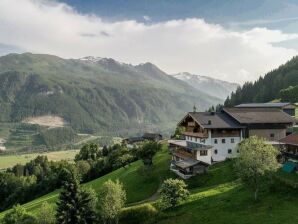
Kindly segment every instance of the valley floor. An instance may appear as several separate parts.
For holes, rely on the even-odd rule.
[[[62,160],[73,161],[75,157],[75,155],[80,151],[78,150],[64,150],[62,151],[57,151],[42,153],[35,153],[21,154],[17,153],[10,155],[1,155],[0,158],[0,170],[2,169],[6,169],[12,167],[17,164],[25,164],[30,161],[36,158],[38,155],[47,156],[49,160],[56,161]]]

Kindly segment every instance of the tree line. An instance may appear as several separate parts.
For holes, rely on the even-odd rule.
[[[238,87],[236,91],[231,94],[225,101],[224,106],[230,107],[238,104],[245,103],[251,103],[253,102],[258,103],[269,102],[273,100],[280,99],[280,100],[295,103],[298,101],[297,94],[294,93],[297,93],[298,79],[298,57],[294,57],[293,59],[289,61],[285,64],[261,77],[255,82],[246,82],[242,87]]]

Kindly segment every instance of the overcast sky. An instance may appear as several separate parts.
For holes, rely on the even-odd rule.
[[[64,2],[49,0],[0,0],[0,55],[15,52],[27,52],[53,54],[65,58],[77,58],[87,56],[110,57],[122,62],[136,64],[146,62],[152,62],[168,73],[188,72],[240,83],[255,80],[260,76],[284,63],[298,53],[298,32],[293,28],[293,24],[297,24],[298,18],[289,13],[286,18],[281,7],[270,8],[271,15],[262,18],[262,11],[256,14],[257,10],[266,10],[267,0],[261,5],[257,5],[238,6],[234,9],[221,4],[222,1],[211,1],[212,5],[201,7],[192,1],[189,8],[198,10],[179,14],[179,4],[170,4],[171,1],[153,1],[158,9],[167,9],[171,12],[175,11],[176,15],[156,10],[147,2],[139,0],[147,5],[147,9],[131,0],[127,0],[127,7],[122,7],[111,2],[124,4],[126,1],[102,1],[106,3],[97,9],[95,5],[101,1],[77,0]],[[298,9],[297,5],[288,0],[286,7]],[[212,6],[212,16],[205,12]],[[238,14],[237,8],[247,13]]]

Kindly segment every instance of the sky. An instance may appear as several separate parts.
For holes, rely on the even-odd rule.
[[[78,58],[89,56],[113,58],[121,62],[135,64],[150,62],[155,64],[169,74],[181,72],[188,72],[243,84],[245,82],[254,80],[289,60],[298,53],[298,0],[161,0],[0,0],[0,55],[26,52],[51,54],[66,58]]]

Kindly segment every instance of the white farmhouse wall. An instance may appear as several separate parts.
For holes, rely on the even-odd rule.
[[[213,146],[213,148],[209,149],[208,152],[208,156],[200,156],[199,152],[198,150],[197,159],[204,162],[210,163],[211,159],[211,158],[215,161],[221,161],[226,159],[227,158],[234,158],[238,156],[239,154],[238,148],[238,144],[241,142],[242,138],[238,136],[236,137],[220,137],[212,138],[211,136],[211,132],[209,129],[208,134],[208,138],[204,139],[201,139],[196,137],[186,136],[186,141],[195,142],[211,146]],[[225,139],[225,143],[222,142],[222,139]],[[217,140],[217,143],[215,143],[215,140]],[[231,153],[229,153],[229,150],[231,150]],[[234,142],[231,140],[234,139]],[[217,149],[217,154],[216,152]]]
[[[213,157],[215,161],[222,160],[223,160],[226,158],[234,158],[238,156],[239,155],[238,148],[238,144],[240,143],[241,139],[240,137],[224,137],[222,138],[213,138],[211,139],[213,148],[212,149],[212,157]],[[222,143],[222,139],[225,139],[225,143]],[[217,140],[217,144],[215,144],[215,140]],[[233,144],[232,139],[234,139],[234,143]],[[217,155],[215,152],[217,149]],[[231,153],[229,153],[229,150],[231,150]]]
[[[207,155],[203,156],[200,155],[200,151],[197,151],[197,160],[201,161],[205,163],[210,164],[212,163],[212,149],[208,149],[207,151]]]

